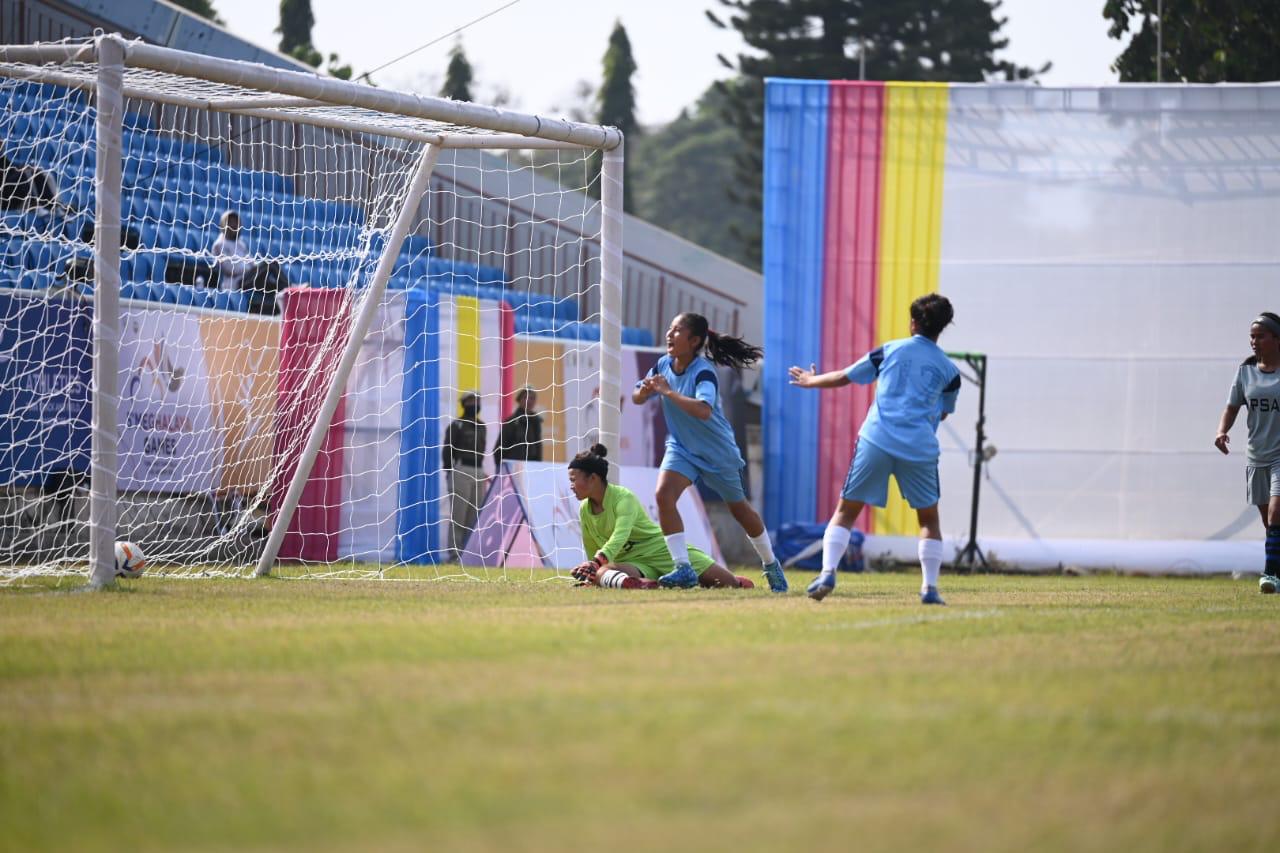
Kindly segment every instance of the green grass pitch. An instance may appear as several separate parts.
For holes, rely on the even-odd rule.
[[[755,591],[628,592],[574,589],[563,583],[497,582],[377,583],[144,578],[103,594],[74,594],[46,586],[0,589],[0,850],[699,850],[1248,851],[1280,848],[1280,596],[1260,596],[1253,581],[1103,577],[943,576],[948,608],[921,608],[914,574],[852,575],[821,605],[803,597],[804,574],[786,598]]]

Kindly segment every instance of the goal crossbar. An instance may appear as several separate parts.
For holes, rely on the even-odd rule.
[[[72,44],[0,46],[0,61],[32,64],[98,61],[98,43],[109,38],[122,46],[125,66],[199,79],[264,92],[263,107],[275,106],[284,95],[322,104],[316,108],[354,107],[446,124],[459,133],[471,128],[608,150],[619,146],[623,137],[618,129],[544,117],[449,99],[392,92],[344,80],[196,54],[106,35],[88,44]],[[217,98],[196,102],[204,108],[217,109]],[[252,97],[235,101],[237,108],[246,108]]]

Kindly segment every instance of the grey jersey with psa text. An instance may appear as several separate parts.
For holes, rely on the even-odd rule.
[[[1247,451],[1247,463],[1256,466],[1267,466],[1280,464],[1280,371],[1264,372],[1255,364],[1244,363],[1240,366],[1230,390],[1228,404],[1232,406],[1243,406],[1247,411],[1248,440]]]

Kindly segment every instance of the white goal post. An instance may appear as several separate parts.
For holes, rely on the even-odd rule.
[[[9,554],[0,557],[0,583],[29,575],[87,573],[93,586],[112,584],[123,512],[147,519],[201,517],[209,535],[172,532],[171,564],[193,566],[176,574],[269,574],[291,534],[307,548],[333,530],[297,531],[295,512],[337,513],[331,504],[311,506],[306,495],[342,476],[370,483],[368,505],[404,497],[440,442],[434,437],[394,457],[384,450],[410,427],[412,407],[431,396],[432,414],[417,414],[437,436],[454,414],[447,396],[493,384],[490,446],[518,386],[533,386],[539,360],[575,358],[593,370],[594,394],[565,391],[578,378],[558,362],[542,390],[562,454],[583,448],[582,418],[610,449],[619,446],[622,387],[623,139],[619,130],[444,99],[400,93],[341,80],[186,52],[107,35],[81,42],[0,46],[0,118],[14,175],[51,174],[57,199],[5,211],[0,237],[10,259],[0,291],[10,327],[0,392],[22,402],[0,444],[7,491],[0,526]],[[347,532],[365,524],[400,537],[386,562],[422,562],[427,551],[402,544],[429,524],[432,561],[445,551],[436,532],[455,520],[440,489],[431,484],[432,515],[360,521],[361,506],[341,509]],[[87,477],[76,462],[78,438],[52,447],[49,436],[75,433],[70,388],[90,361]],[[271,438],[228,417],[236,380],[246,400],[280,400]],[[501,245],[494,247],[492,210],[467,207],[460,191],[438,183],[443,170],[451,178],[473,174],[487,197],[502,198]],[[177,394],[200,371],[209,390],[168,414],[130,402],[144,385]],[[142,441],[169,454],[144,479],[121,430],[164,423]],[[181,341],[209,343],[220,333],[222,372],[181,362]],[[57,502],[67,480],[86,493],[87,537],[74,529],[85,520]],[[395,323],[397,355],[372,367],[371,337],[386,336]],[[140,328],[157,316],[185,330],[156,343]],[[347,454],[331,454],[335,413],[348,414]],[[420,364],[404,354],[416,323],[425,323]],[[260,243],[252,258],[235,250],[237,236],[253,229]],[[550,357],[537,334],[574,342]],[[381,369],[382,384],[357,392],[353,384]],[[490,347],[501,354],[503,377],[491,380]],[[430,320],[405,319],[405,304],[421,304]],[[267,390],[247,364],[275,372]],[[71,343],[79,324],[89,324],[87,346]],[[287,397],[285,383],[308,391],[301,403]],[[587,164],[595,151],[604,152],[598,179]],[[265,308],[257,296],[282,286]],[[329,460],[329,474],[316,474],[317,459]],[[235,465],[253,469],[253,476],[227,473]],[[46,343],[27,351],[33,334]],[[534,233],[555,234],[544,246]]]

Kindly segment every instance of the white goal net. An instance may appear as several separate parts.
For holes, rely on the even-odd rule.
[[[565,487],[564,462],[596,440],[617,444],[620,400],[621,137],[615,130],[535,117],[200,56],[105,36],[88,43],[0,47],[0,409],[0,584],[37,574],[113,576],[112,545],[123,540],[141,545],[151,572],[205,576],[275,572],[295,576],[430,578],[563,568],[581,559],[564,523],[577,509]],[[594,175],[591,155],[604,149],[603,172]]]

